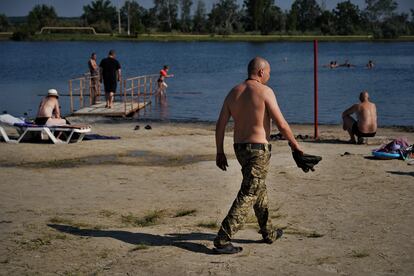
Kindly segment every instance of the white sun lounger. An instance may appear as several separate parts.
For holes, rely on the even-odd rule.
[[[14,124],[13,127],[18,128],[20,135],[17,139],[10,139],[3,127],[0,126],[0,133],[6,143],[20,143],[28,133],[38,132],[44,134],[55,144],[68,144],[71,140],[74,134],[77,134],[77,138],[72,141],[76,143],[82,141],[86,133],[89,133],[91,130],[90,126],[74,126],[70,125],[58,126],[42,126],[23,123],[21,124]],[[56,137],[55,133],[60,133],[63,132],[67,134],[67,139],[63,140]]]

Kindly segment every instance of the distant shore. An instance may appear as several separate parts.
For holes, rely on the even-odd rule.
[[[220,35],[214,34],[190,34],[168,33],[157,33],[155,34],[140,34],[136,36],[109,34],[36,34],[27,39],[29,41],[145,41],[166,42],[170,41],[187,42],[197,41],[202,42],[279,42],[289,41],[298,42],[310,41],[314,40],[325,41],[357,42],[359,41],[382,42],[395,42],[414,41],[414,36],[403,36],[393,39],[377,39],[370,35],[360,35],[344,36],[336,35],[332,36],[320,35],[267,35],[245,34]],[[0,33],[0,40],[11,40],[12,33]]]

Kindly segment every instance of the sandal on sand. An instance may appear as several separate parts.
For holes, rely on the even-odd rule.
[[[238,253],[242,251],[242,247],[232,246],[234,245],[230,243],[224,246],[219,248],[215,247],[213,250],[214,253],[219,254],[234,254]]]
[[[268,244],[272,244],[275,240],[277,240],[281,238],[283,234],[283,230],[281,229],[277,229],[274,231],[275,237],[274,239],[270,238],[270,236],[268,236],[261,241]]]

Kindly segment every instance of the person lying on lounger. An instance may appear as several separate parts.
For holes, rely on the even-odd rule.
[[[358,144],[362,144],[364,140],[363,137],[374,137],[376,133],[377,129],[377,116],[376,105],[370,101],[368,91],[361,92],[359,97],[360,103],[353,105],[342,113],[343,125],[344,130],[348,131],[350,138],[350,143],[356,143],[355,136],[358,138]],[[351,116],[354,112],[357,117],[357,121]]]
[[[66,125],[67,121],[61,117],[59,104],[58,99],[58,94],[57,90],[53,89],[49,89],[47,96],[43,98],[39,106],[38,112],[36,117],[35,122],[38,125],[57,126],[62,125]]]

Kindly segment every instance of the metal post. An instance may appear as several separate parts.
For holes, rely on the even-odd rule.
[[[80,90],[79,88],[80,92],[80,106],[82,109],[84,104],[83,101],[83,80],[81,77],[79,80],[80,84],[79,82]]]
[[[124,113],[126,116],[127,107],[126,92],[126,80],[123,80],[123,85],[124,83],[123,87],[124,97]],[[122,80],[121,83],[122,85]],[[122,89],[121,92],[122,94]]]
[[[73,103],[72,88],[72,80],[69,80],[69,89],[70,99],[70,103],[71,113],[73,113],[74,109]]]
[[[127,33],[129,37],[130,35],[130,3],[128,0],[127,4],[128,2],[127,9]]]
[[[313,46],[314,44],[314,139],[318,139],[319,137],[318,124],[318,41],[314,40]]]
[[[134,96],[134,79],[132,79],[131,86],[131,109],[134,109],[134,98],[133,100]]]
[[[121,33],[121,20],[120,11],[120,7],[118,10],[118,31],[120,35]]]
[[[92,86],[92,78],[93,77],[89,78],[89,89],[90,97],[89,102],[90,100],[90,106],[92,106],[94,97],[93,95],[95,91],[93,91]]]

